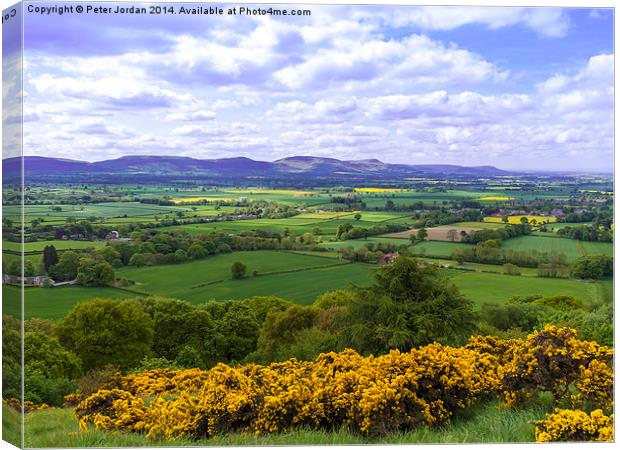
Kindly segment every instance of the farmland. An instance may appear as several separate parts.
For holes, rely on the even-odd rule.
[[[48,196],[53,202],[26,205],[24,270],[30,275],[44,275],[58,282],[71,281],[72,285],[45,287],[31,286],[24,289],[24,319],[45,319],[66,325],[74,315],[95,308],[127,309],[131,314],[111,312],[89,319],[94,325],[116,316],[105,332],[118,328],[116,322],[151,315],[154,338],[144,354],[137,353],[122,370],[140,371],[145,367],[209,367],[219,362],[234,365],[290,359],[311,360],[319,354],[348,347],[364,353],[383,354],[395,348],[407,350],[418,342],[446,341],[462,333],[459,344],[479,327],[497,337],[524,336],[542,326],[535,321],[551,312],[543,306],[539,316],[504,326],[501,314],[531,314],[532,309],[513,300],[517,296],[527,302],[550,298],[567,298],[586,309],[571,312],[572,321],[593,339],[609,340],[610,327],[601,324],[609,315],[613,285],[608,268],[593,276],[572,270],[581,258],[613,255],[609,234],[594,235],[591,241],[572,239],[554,231],[563,226],[589,226],[608,231],[612,225],[609,208],[586,203],[581,214],[566,207],[566,216],[576,221],[548,224],[547,228],[521,223],[522,210],[537,221],[562,205],[562,197],[578,201],[560,187],[528,189],[466,181],[456,183],[422,178],[393,185],[388,183],[348,186],[238,185],[208,188],[158,185],[44,189],[32,189],[30,196],[36,201]],[[392,295],[404,285],[408,295],[432,285],[444,294],[421,295],[424,309],[407,313],[414,319],[425,313],[429,324],[448,315],[427,341],[409,321],[402,322],[394,312],[411,304],[395,304]],[[19,208],[8,205],[4,219],[3,260],[13,276],[20,275]],[[464,440],[464,430],[474,424],[456,417],[451,432],[422,429],[372,442],[449,442]],[[521,410],[506,412],[505,421],[518,416],[521,423],[509,432],[488,431],[484,424],[498,416],[496,401],[479,407],[480,431],[498,440],[531,435],[532,425],[523,426]],[[301,430],[252,442],[324,441],[371,442],[344,431],[325,434]],[[75,427],[72,410],[59,409],[50,414],[40,410],[28,415],[32,429],[43,429],[39,417],[48,417],[68,430]],[[144,442],[134,436],[110,440],[111,433],[95,430],[75,438],[82,445],[105,442],[120,445]],[[20,288],[4,284],[3,308],[6,315],[21,316]],[[248,441],[246,437],[233,434],[204,441],[205,445]],[[100,348],[98,339],[95,348],[68,347],[85,362]],[[63,399],[44,392],[33,398],[60,405]],[[125,325],[121,342],[146,323]],[[409,273],[426,281],[411,285],[408,280],[390,281]],[[44,429],[40,441],[54,445],[53,432]],[[104,359],[124,350],[107,351],[115,342],[107,342]],[[52,326],[50,322],[33,321],[34,326]],[[410,340],[388,336],[393,330]],[[180,342],[173,344],[173,335],[181,333]],[[98,198],[97,202],[78,200],[85,197]],[[30,433],[28,442],[40,442]],[[508,223],[495,219],[509,216]]]
[[[27,288],[25,295],[25,317],[60,318],[74,305],[81,301],[96,297],[123,298],[152,295],[182,299],[195,304],[201,304],[213,300],[231,300],[257,296],[274,295],[301,304],[310,304],[322,293],[333,290],[347,288],[352,284],[364,286],[371,282],[374,269],[372,265],[350,263],[320,254],[315,255],[286,252],[256,251],[222,255],[204,260],[177,265],[125,269],[118,272],[118,276],[136,282],[124,290],[109,288],[88,288],[75,286],[49,289]],[[592,283],[575,280],[539,278],[527,273],[520,277],[489,272],[500,271],[494,266],[467,263],[468,271],[440,269],[477,307],[486,302],[503,303],[514,295],[572,295],[588,303],[605,302],[604,282]],[[7,312],[16,313],[18,305],[17,288],[5,286],[6,299],[4,307]],[[248,266],[249,277],[239,280],[231,280],[230,267],[234,261],[240,261]],[[463,245],[438,242],[427,242],[419,245]],[[174,279],[176,283],[169,283],[168,279]],[[437,263],[449,263],[438,259]]]

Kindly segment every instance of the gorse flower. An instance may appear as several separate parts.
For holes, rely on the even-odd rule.
[[[315,361],[299,361],[295,359],[268,365],[249,364],[233,368],[222,363],[209,370],[154,370],[123,377],[121,389],[101,390],[81,402],[75,410],[83,429],[91,424],[100,429],[145,432],[148,438],[208,437],[235,431],[252,432],[259,435],[284,431],[297,426],[329,430],[344,427],[366,435],[379,435],[412,429],[420,425],[434,426],[447,422],[459,411],[470,406],[481,398],[503,394],[508,405],[515,405],[545,389],[578,404],[609,408],[613,374],[608,362],[612,354],[610,349],[575,339],[573,330],[547,327],[523,340],[503,340],[491,337],[472,337],[465,347],[455,348],[435,343],[405,353],[395,350],[385,355],[363,357],[353,350],[319,355]],[[565,386],[577,388],[577,395],[569,396]]]

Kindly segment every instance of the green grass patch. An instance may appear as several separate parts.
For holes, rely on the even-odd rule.
[[[361,273],[367,273],[367,266],[361,266],[363,270],[354,270],[337,267],[324,267],[338,265],[350,266],[346,262],[320,256],[288,252],[264,251],[254,252],[238,252],[210,257],[205,259],[184,264],[123,269],[117,272],[117,277],[127,278],[137,283],[129,289],[148,293],[187,300],[196,303],[201,303],[211,299],[236,299],[249,297],[255,295],[272,295],[285,296],[291,300],[306,303],[315,296],[332,288],[347,287],[347,275],[355,275],[353,280],[358,281]],[[235,261],[243,262],[248,267],[246,279],[232,281],[230,268]],[[252,276],[254,271],[258,271],[258,276]],[[321,277],[326,277],[322,285]],[[314,272],[310,269],[322,269]]]
[[[596,283],[569,279],[561,279],[515,276],[486,273],[463,271],[453,275],[451,279],[464,295],[471,300],[478,306],[486,302],[503,303],[513,296],[521,296],[540,295],[544,296],[567,295],[576,297],[589,304],[601,301],[601,290]]]
[[[80,432],[78,424],[72,409],[53,409],[28,413],[25,417],[25,446],[33,448],[82,447],[198,446],[251,446],[300,445],[391,444],[461,443],[514,443],[534,441],[534,427],[532,421],[544,418],[550,407],[547,403],[539,402],[517,409],[503,408],[500,401],[492,400],[475,405],[455,417],[452,422],[440,427],[420,427],[412,431],[392,434],[376,438],[368,438],[344,429],[332,431],[314,430],[299,428],[279,433],[257,436],[252,433],[233,433],[209,439],[203,439],[195,441],[187,439],[167,440],[146,440],[143,435],[135,433],[108,432],[91,428],[86,432]]]
[[[502,242],[502,248],[504,248],[522,251],[556,252],[565,254],[569,262],[573,261],[581,256],[578,245],[576,240],[552,237],[538,236],[530,235],[532,236],[521,236],[507,240]]]
[[[62,287],[48,288],[31,287],[25,288],[24,297],[24,319],[36,317],[50,319],[62,319],[70,309],[79,302],[100,298],[114,298],[123,299],[136,297],[137,295],[126,291],[114,288],[83,287],[79,286],[66,286]],[[3,312],[19,317],[21,313],[21,296],[19,287],[3,285]]]

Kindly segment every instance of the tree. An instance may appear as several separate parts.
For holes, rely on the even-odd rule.
[[[117,268],[122,266],[121,256],[119,252],[115,248],[111,246],[106,246],[98,252],[101,257],[112,266]]]
[[[583,279],[598,279],[611,276],[613,275],[613,260],[611,257],[603,255],[587,255],[580,258],[573,263],[570,268],[570,273],[572,277]]]
[[[217,314],[211,314],[215,321],[215,332],[205,336],[205,347],[210,353],[209,362],[213,363],[218,362],[227,362],[240,361],[256,350],[257,341],[259,333],[260,326],[253,312],[249,306],[241,302],[231,301],[216,306],[221,311]]]
[[[354,218],[357,222],[358,221],[361,219],[362,215],[360,213],[356,213],[354,216]]]
[[[455,241],[458,235],[458,233],[456,229],[450,229],[449,231],[448,229],[447,235],[448,239],[453,242]]]
[[[80,359],[73,353],[63,348],[57,338],[39,331],[32,331],[24,333],[24,361],[32,368],[36,368],[42,372],[47,378],[64,378],[73,379],[79,376],[82,372]]]
[[[207,254],[204,247],[198,243],[194,243],[188,248],[187,252],[187,256],[191,259],[199,259],[204,258],[208,255]]]
[[[141,267],[145,265],[146,263],[146,259],[143,253],[134,253],[129,260],[129,264],[130,266]]]
[[[231,268],[232,278],[235,279],[239,279],[243,278],[246,274],[247,270],[247,266],[241,262],[237,261],[232,264]]]
[[[88,370],[103,367],[109,364],[125,369],[135,366],[146,356],[150,354],[154,334],[153,321],[136,300],[95,299],[91,301],[80,303],[75,306],[57,328],[57,333],[60,342],[64,347],[78,355],[82,361],[84,369]]]
[[[115,273],[113,267],[107,262],[98,262],[97,260],[90,258],[81,258],[78,268],[77,283],[84,286],[97,286],[104,287],[109,285],[115,280]]]
[[[26,259],[24,262],[23,266],[24,270],[24,276],[27,277],[31,277],[36,275],[34,266],[31,260]]]
[[[428,234],[427,230],[424,228],[420,228],[417,233],[417,236],[418,240],[423,241],[427,238]]]
[[[430,267],[424,268],[419,266],[416,260],[402,256],[375,272],[375,283],[369,288],[355,288],[356,297],[349,305],[342,319],[343,327],[342,337],[344,345],[352,347],[363,353],[384,353],[394,348],[405,350],[436,341],[449,344],[457,344],[463,342],[475,328],[475,316],[472,302],[466,299],[453,284],[439,274],[435,268]]]
[[[80,258],[78,254],[72,251],[67,251],[60,254],[59,261],[56,265],[51,267],[50,275],[56,280],[61,281],[67,281],[75,279],[77,275]]]
[[[56,249],[53,245],[45,246],[43,250],[43,255],[42,259],[46,274],[49,273],[50,268],[58,263],[59,261],[58,255]]]
[[[298,305],[294,305],[284,311],[278,311],[269,313],[261,329],[258,341],[258,350],[263,358],[270,360],[275,358],[280,347],[286,346],[293,342],[295,333],[301,330],[311,328],[319,312],[317,308]]]
[[[182,263],[182,262],[186,262],[188,258],[187,254],[184,250],[180,249],[177,249],[174,254],[175,262]]]
[[[143,308],[153,320],[154,334],[152,349],[156,357],[164,357],[170,360],[176,359],[181,349],[188,346],[193,348],[204,358],[208,352],[204,347],[204,337],[214,332],[214,323],[209,312],[205,309],[194,306],[185,301],[154,297],[139,300]]]

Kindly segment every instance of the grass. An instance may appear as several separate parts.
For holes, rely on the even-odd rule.
[[[28,253],[31,252],[42,252],[45,246],[53,245],[58,250],[65,250],[74,249],[76,250],[88,248],[102,248],[108,243],[104,241],[85,241],[63,240],[52,240],[48,241],[28,242],[24,244],[24,252]],[[3,250],[7,250],[16,252],[20,251],[21,244],[15,242],[3,241],[2,244]]]
[[[196,303],[202,303],[210,299],[220,300],[245,298],[257,295],[276,295],[301,303],[311,303],[318,295],[329,290],[347,286],[349,281],[358,283],[367,280],[371,267],[366,265],[355,265],[319,255],[312,255],[289,252],[262,251],[238,252],[210,257],[202,260],[183,264],[124,269],[117,272],[117,277],[127,278],[137,283],[129,289],[142,292],[187,300]],[[242,261],[248,268],[246,278],[232,281],[230,267],[234,261]],[[255,270],[260,276],[251,276]]]
[[[125,268],[117,272],[117,277],[126,278],[137,282],[134,289],[147,292],[154,292],[165,295],[174,295],[188,291],[209,283],[227,280],[231,278],[231,265],[238,260],[247,266],[247,274],[251,275],[255,270],[261,274],[284,271],[324,266],[333,262],[316,256],[274,251],[254,251],[252,252],[237,252],[213,256],[203,259],[182,264],[170,265],[165,265],[137,268]],[[169,280],[176,280],[172,284]]]
[[[473,406],[454,418],[452,422],[440,427],[421,427],[411,431],[391,434],[383,437],[368,438],[344,429],[332,431],[314,430],[299,428],[280,433],[256,437],[253,433],[233,433],[210,439],[192,440],[187,439],[147,441],[142,435],[133,433],[109,432],[92,429],[86,432],[81,432],[71,409],[53,409],[33,412],[25,415],[25,446],[33,448],[74,447],[111,447],[168,446],[181,447],[186,446],[311,445],[379,444],[469,443],[534,442],[534,425],[530,422],[543,418],[549,410],[549,405],[541,401],[519,409],[510,409],[502,408],[498,400],[490,400]],[[3,411],[8,408],[3,404]]]
[[[222,300],[247,298],[258,295],[274,295],[301,304],[312,304],[318,296],[326,292],[350,287],[351,283],[358,285],[366,285],[370,283],[374,266],[359,264],[340,264],[340,265],[301,271],[246,278],[241,280],[229,280],[202,288],[183,293],[183,299],[196,303],[201,303],[211,299]]]
[[[554,251],[560,253],[564,253],[568,261],[572,261],[582,256],[578,246],[578,241],[571,239],[553,237],[549,237],[540,235],[531,236],[519,236],[502,242],[502,247],[520,251],[529,251],[550,252]]]
[[[135,294],[114,288],[107,288],[71,286],[48,288],[29,287],[24,290],[24,318],[29,319],[33,317],[52,319],[62,319],[70,309],[79,302],[99,298],[117,298],[121,299],[137,297]],[[19,317],[21,313],[20,287],[3,285],[3,312]]]
[[[23,447],[22,442],[22,438],[21,415],[15,410],[2,403],[2,440],[3,440],[17,447]]]
[[[473,244],[468,244],[456,242],[438,241],[423,241],[410,248],[413,254],[423,256],[430,256],[442,258],[449,258],[455,249],[473,248]]]
[[[450,278],[463,294],[474,302],[478,307],[485,302],[502,303],[516,295],[522,296],[539,295],[545,296],[568,295],[576,297],[588,304],[599,302],[602,294],[597,282],[590,282],[567,279],[561,279],[515,276],[475,272],[464,272],[455,274]]]
[[[602,254],[608,256],[613,257],[613,253],[614,249],[612,243],[598,242],[581,241],[579,242],[585,251],[589,255],[598,254]]]

